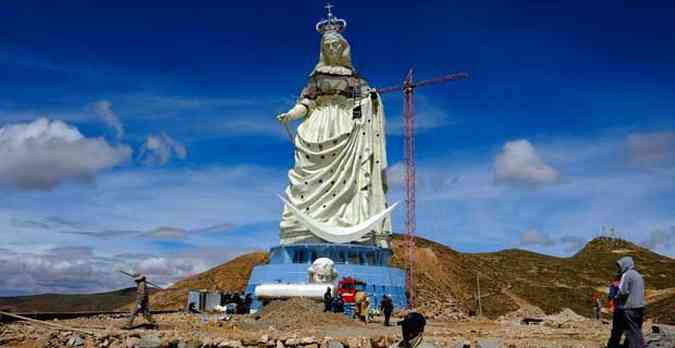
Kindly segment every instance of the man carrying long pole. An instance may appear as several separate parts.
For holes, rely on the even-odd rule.
[[[148,295],[147,286],[149,283],[144,275],[137,273],[133,274],[129,274],[125,272],[121,272],[132,277],[136,283],[137,289],[137,293],[135,307],[131,312],[127,324],[123,328],[127,329],[131,329],[135,318],[137,315],[142,314],[145,319],[148,323],[154,327],[158,325],[156,323],[152,318],[151,313],[149,307],[149,299]]]

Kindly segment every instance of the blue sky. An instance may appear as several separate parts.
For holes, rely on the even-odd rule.
[[[273,115],[291,107],[318,57],[319,34],[312,27],[325,14],[322,1],[267,2],[125,2],[92,5],[85,1],[48,2],[26,1],[4,4],[0,12],[0,232],[4,243],[0,247],[0,295],[53,291],[76,292],[96,291],[131,285],[114,269],[142,270],[164,284],[206,269],[245,251],[267,248],[277,243],[281,204],[274,195],[283,191],[293,155],[287,136]],[[675,256],[675,68],[675,40],[670,23],[675,11],[667,2],[610,1],[576,2],[427,1],[423,3],[376,1],[335,1],[335,13],[349,22],[345,35],[350,42],[355,66],[375,87],[397,84],[411,65],[421,80],[454,71],[468,71],[471,79],[418,90],[418,233],[464,251],[486,251],[517,247],[558,255],[570,255],[609,225],[618,234],[666,255]],[[402,200],[401,96],[385,95],[391,184],[390,201]],[[394,213],[394,230],[403,232],[403,209]]]

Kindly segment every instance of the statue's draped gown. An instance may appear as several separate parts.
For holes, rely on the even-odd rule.
[[[386,209],[386,185],[385,170],[387,166],[385,139],[385,121],[381,98],[377,93],[371,92],[366,80],[355,75],[334,74],[315,71],[311,76],[298,101],[308,109],[307,115],[299,127],[295,140],[295,165],[289,172],[289,185],[286,190],[288,201],[307,215],[318,221],[340,227],[351,227]],[[281,244],[312,243],[326,242],[317,237],[299,222],[289,207],[285,205],[281,223]],[[388,237],[391,232],[391,224],[388,216],[359,242],[388,248]],[[360,112],[354,112],[355,105]]]

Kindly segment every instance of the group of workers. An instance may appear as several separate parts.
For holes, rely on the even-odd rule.
[[[366,292],[362,291],[357,291],[354,296],[354,316],[366,324],[369,320],[370,316],[370,300]],[[328,287],[323,297],[324,312],[332,312],[339,313],[344,312],[344,301],[339,294],[333,294],[332,288]],[[392,299],[385,294],[381,300],[379,308],[384,317],[384,326],[390,326],[390,318],[394,308]]]
[[[242,292],[238,293],[226,293],[222,296],[221,301],[221,306],[228,306],[228,311],[232,314],[249,314],[253,301],[252,293],[245,294]]]
[[[324,308],[324,312],[343,313],[344,311],[344,302],[341,296],[337,295],[334,296],[330,287],[329,286],[324,294],[323,298]]]
[[[424,341],[423,336],[424,329],[426,325],[426,319],[422,314],[415,312],[409,312],[397,325],[401,326],[402,334],[402,340],[390,348],[436,348],[436,346],[428,342]],[[370,301],[367,293],[358,290],[354,296],[354,316],[366,324],[368,322]],[[340,302],[343,307],[345,301],[338,295],[333,293],[332,289],[328,287],[323,297],[324,307],[324,312],[336,312],[336,303]],[[390,320],[394,307],[393,300],[385,294],[380,302],[379,308],[384,317],[384,326],[390,326]]]

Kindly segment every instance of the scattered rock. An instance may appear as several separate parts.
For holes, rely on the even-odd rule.
[[[343,344],[339,341],[334,339],[329,339],[331,340],[327,340],[324,344],[322,344],[321,348],[345,348]]]
[[[72,337],[71,335],[66,344],[70,347],[80,347],[84,346],[84,339],[78,335],[73,335]]]
[[[241,345],[246,346],[256,346],[260,343],[258,338],[250,337],[243,337],[241,341]]]
[[[303,345],[305,345],[316,344],[318,341],[316,337],[311,336],[309,337],[304,337],[300,340],[300,344]]]
[[[456,344],[452,347],[455,348],[471,348],[471,343],[465,338],[463,337],[459,339],[459,343]]]
[[[145,335],[144,337],[143,335],[137,344],[137,348],[161,348],[162,344],[162,341],[158,336],[154,335]]]
[[[126,341],[126,347],[129,348],[136,348],[138,343],[140,340],[139,338],[135,337],[128,337]]]
[[[258,339],[258,343],[260,344],[267,345],[267,344],[269,340],[269,335],[263,335]]]
[[[499,348],[503,347],[503,343],[499,340],[493,339],[479,339],[478,338],[476,347],[479,348]]]
[[[653,325],[652,328],[652,333],[651,333],[645,337],[646,348],[670,348],[675,347],[675,327],[672,327],[664,325]]]
[[[242,345],[242,341],[236,340],[227,339],[222,341],[218,344],[218,347],[223,348],[240,348],[244,345]]]

